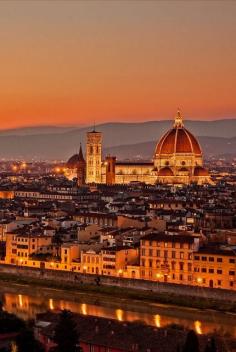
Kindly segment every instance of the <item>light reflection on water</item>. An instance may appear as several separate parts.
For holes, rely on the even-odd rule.
[[[160,328],[170,324],[178,324],[195,330],[197,334],[203,334],[222,329],[225,332],[229,332],[232,336],[236,337],[236,318],[218,315],[214,316],[214,313],[204,312],[200,313],[202,318],[201,320],[197,319],[195,312],[187,311],[186,317],[182,314],[178,314],[168,306],[166,316],[165,314],[163,306],[161,314],[152,314],[148,312],[133,311],[126,309],[117,308],[110,306],[105,306],[87,303],[81,303],[70,300],[63,300],[56,298],[47,298],[42,295],[38,296],[25,294],[3,293],[2,298],[4,309],[26,319],[34,318],[37,313],[41,313],[50,310],[61,310],[65,309],[85,315],[90,315],[123,321],[133,322],[137,321]],[[211,318],[208,317],[212,314]]]

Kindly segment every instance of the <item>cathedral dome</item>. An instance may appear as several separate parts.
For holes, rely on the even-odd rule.
[[[165,168],[160,169],[158,173],[158,176],[172,176],[174,175],[172,170],[170,169],[172,168],[167,167],[163,167]]]
[[[195,166],[194,172],[194,176],[209,176],[209,174],[208,170],[203,167],[197,166],[196,168]]]
[[[73,169],[76,168],[79,162],[79,154],[74,154],[74,155],[70,157],[66,164],[66,167],[69,168]]]
[[[179,111],[178,111],[173,128],[168,131],[168,132],[164,134],[156,146],[155,155],[157,157],[161,155],[180,154],[190,154],[198,156],[202,156],[202,152],[199,144],[196,138],[185,128],[183,124],[182,117]]]
[[[83,155],[82,148],[80,145],[80,149],[78,154],[74,154],[74,155],[70,157],[66,164],[66,167],[70,169],[74,169],[78,167],[80,164],[84,164],[85,162]]]

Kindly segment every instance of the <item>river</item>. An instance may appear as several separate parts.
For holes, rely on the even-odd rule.
[[[211,332],[215,330],[227,333],[236,338],[236,314],[222,313],[211,310],[190,309],[181,307],[158,304],[125,299],[120,299],[116,297],[111,297],[99,294],[93,294],[81,292],[71,292],[54,289],[50,289],[39,287],[30,287],[29,285],[5,284],[1,281],[0,286],[0,296],[3,303],[4,309],[15,314],[24,319],[34,318],[36,314],[52,310],[67,309],[80,314],[89,315],[131,322],[139,321],[151,326],[164,327],[170,324],[179,324],[193,329],[199,334],[203,334]]]

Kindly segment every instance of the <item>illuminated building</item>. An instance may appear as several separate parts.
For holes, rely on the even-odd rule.
[[[236,254],[234,250],[227,247],[218,248],[209,246],[201,249],[194,255],[194,285],[197,285],[203,287],[220,288],[234,290],[236,289]]]
[[[77,178],[77,184],[79,187],[84,185],[86,180],[86,163],[84,159],[82,150],[82,146],[80,144],[80,149],[78,154],[74,154],[68,161],[65,167],[65,175],[68,179],[73,180],[71,179]]]
[[[203,165],[203,156],[201,148],[197,139],[184,126],[183,119],[180,111],[178,111],[172,128],[163,135],[157,144],[154,153],[153,160],[149,162],[125,162],[117,161],[116,156],[107,156],[102,162],[102,133],[94,130],[87,133],[86,152],[86,183],[125,184],[132,182],[141,182],[149,184],[161,183],[172,184],[188,184],[193,182],[198,184],[211,183],[211,179],[207,170]],[[73,165],[76,164],[77,156],[75,155],[68,161],[67,165],[70,169],[69,162],[71,160]],[[70,172],[65,172],[69,179]]]
[[[198,250],[199,244],[199,238],[194,236],[186,235],[168,235],[164,233],[154,233],[144,237],[146,238],[141,240],[140,253],[140,275],[142,279],[154,281],[174,283],[192,285],[193,258],[193,253]]]
[[[94,130],[92,132],[88,132],[87,134],[86,153],[86,179],[87,183],[101,183],[102,179],[101,180],[101,175],[102,169],[101,171],[102,159],[102,135],[101,133]]]

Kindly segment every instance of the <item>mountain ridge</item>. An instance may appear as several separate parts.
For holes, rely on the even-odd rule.
[[[59,132],[53,133],[25,134],[11,135],[0,135],[0,158],[16,158],[28,160],[31,159],[44,159],[46,160],[59,159],[67,160],[70,156],[78,151],[80,141],[84,145],[86,138],[86,133],[91,130],[91,126],[84,126],[79,128],[75,127],[68,131]],[[125,123],[121,122],[113,123],[104,123],[96,126],[96,130],[103,132],[103,147],[105,151],[116,147],[118,151],[123,145],[129,154],[127,146],[139,145],[143,143],[157,143],[163,133],[172,127],[174,121],[166,120],[160,120],[158,121],[151,121],[136,123]],[[221,154],[231,152],[236,149],[234,142],[234,137],[236,137],[236,119],[229,119],[225,120],[204,121],[188,120],[185,121],[185,125],[196,137],[200,136],[200,143],[203,144],[203,150],[207,153],[218,152],[221,147]],[[218,138],[217,143],[213,138]],[[33,129],[36,133],[37,128]]]

